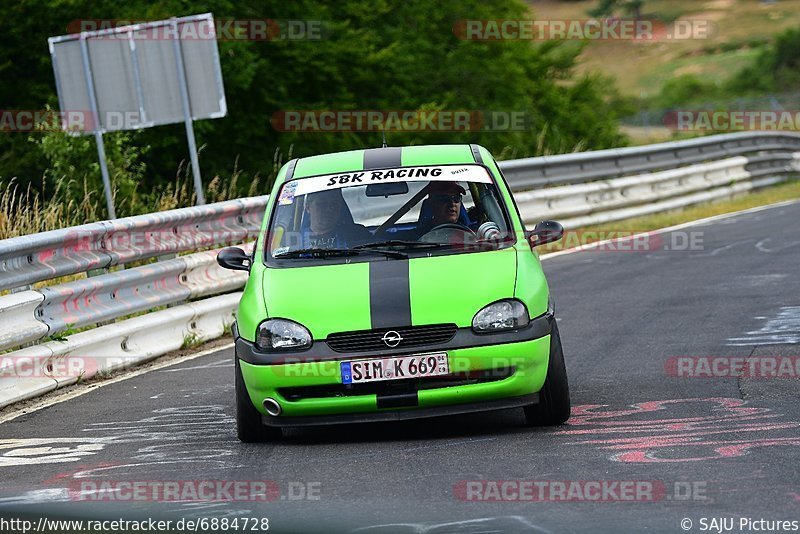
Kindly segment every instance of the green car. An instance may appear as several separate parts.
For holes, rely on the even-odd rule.
[[[491,154],[478,145],[440,145],[365,149],[290,160],[280,171],[268,202],[260,236],[251,257],[239,248],[226,248],[217,255],[220,266],[250,272],[234,324],[237,427],[239,440],[253,442],[279,439],[283,427],[396,420],[521,407],[529,425],[555,425],[569,419],[570,401],[562,349],[547,284],[535,247],[562,238],[563,226],[551,220],[526,230],[503,175]]]

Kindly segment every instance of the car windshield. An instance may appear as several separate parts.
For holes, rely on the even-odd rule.
[[[268,259],[289,259],[330,258],[338,256],[363,256],[366,261],[388,257],[403,257],[418,252],[455,253],[491,250],[508,246],[514,241],[500,194],[486,168],[479,165],[456,165],[424,166],[347,172],[299,179],[287,182],[281,188],[271,222],[267,249]]]

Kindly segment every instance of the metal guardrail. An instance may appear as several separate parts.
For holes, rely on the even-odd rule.
[[[222,270],[216,262],[216,249],[118,271],[0,297],[0,318],[8,318],[0,327],[0,350],[51,337],[69,329],[85,327],[141,312],[206,296],[233,291],[242,287],[248,278],[245,273]],[[253,247],[250,242],[244,249]]]
[[[712,136],[682,141],[627,148],[501,162],[500,166],[514,193],[521,213],[526,222],[549,218],[558,220],[568,228],[605,223],[684,207],[701,202],[723,198],[773,184],[800,170],[800,133],[747,132]]]
[[[655,144],[628,148],[614,149],[513,160],[502,162],[500,166],[514,192],[545,186],[575,184],[595,180],[667,169],[687,165],[701,163],[736,156],[764,152],[781,152],[785,154],[800,151],[800,134],[769,132],[746,132],[710,136],[681,141]]]
[[[260,196],[162,212],[88,224],[80,226],[7,239],[0,242],[0,290],[17,288],[52,279],[166,255],[223,245],[239,243],[254,238],[259,229],[268,196]]]
[[[215,262],[216,250],[195,251],[253,240],[259,231],[268,196],[262,196],[90,224],[0,241],[0,289],[13,291],[0,297],[0,351],[41,342],[0,355],[0,407],[26,399],[79,380],[145,361],[186,345],[188,341],[201,341],[220,337],[232,321],[246,274],[219,269]],[[800,170],[800,134],[755,132],[723,135],[637,147],[506,161],[499,163],[526,222],[550,218],[558,218],[569,227],[610,221],[681,207],[773,184]],[[107,273],[33,289],[34,284],[103,269]],[[88,327],[169,305],[173,307],[60,337],[71,328]],[[78,376],[58,374],[55,370],[66,361],[78,366]],[[153,259],[160,261],[108,273],[108,268]],[[20,367],[34,361],[33,373]]]

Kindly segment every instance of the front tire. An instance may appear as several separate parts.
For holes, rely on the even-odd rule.
[[[528,426],[550,426],[563,424],[570,416],[571,406],[567,376],[562,347],[557,325],[554,317],[552,325],[550,351],[546,380],[539,394],[539,403],[524,407],[526,422]]]
[[[269,427],[264,425],[261,419],[261,415],[253,405],[246,388],[242,375],[239,358],[235,356],[235,379],[236,401],[236,418],[237,436],[239,440],[245,443],[257,443],[275,441],[282,437],[282,430],[277,427]]]

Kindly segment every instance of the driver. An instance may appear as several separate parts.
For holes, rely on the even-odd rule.
[[[425,225],[425,229],[431,229],[443,224],[453,224],[457,223],[461,215],[462,203],[462,197],[467,191],[455,182],[449,181],[438,181],[433,182],[429,185],[427,202],[431,211],[431,218]]]
[[[308,226],[304,235],[304,248],[347,248],[368,242],[373,235],[363,226],[355,223],[340,189],[336,189],[309,194],[306,203]]]

